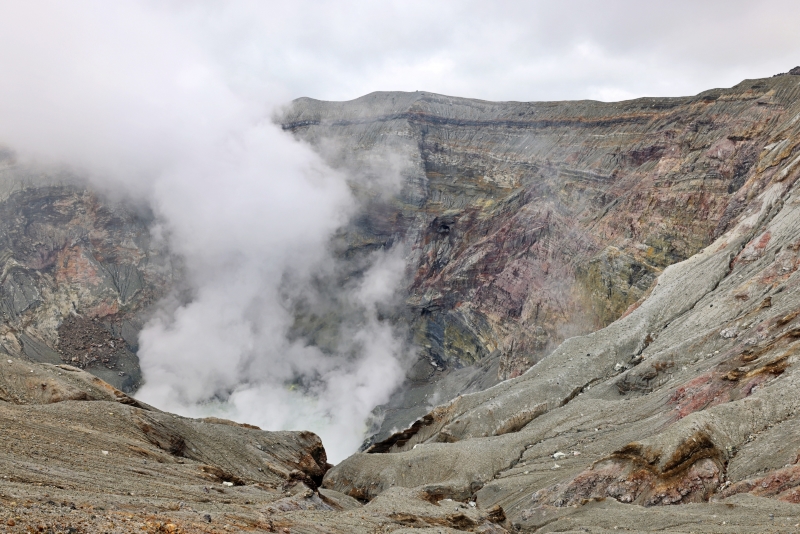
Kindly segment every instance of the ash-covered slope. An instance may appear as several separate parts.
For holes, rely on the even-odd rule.
[[[353,256],[379,247],[403,246],[409,249],[403,322],[420,350],[419,359],[408,374],[409,384],[388,405],[378,440],[425,413],[431,405],[521,374],[568,338],[610,324],[646,294],[665,267],[694,255],[732,226],[775,177],[776,166],[764,162],[794,157],[795,144],[784,132],[798,114],[798,77],[786,75],[764,80],[748,80],[732,88],[713,90],[688,98],[647,98],[624,102],[495,103],[423,93],[376,93],[345,103],[297,99],[280,118],[284,128],[317,147],[332,164],[347,169],[370,208],[344,234],[341,254]],[[395,179],[397,195],[381,193]]]
[[[269,504],[276,511],[299,501],[323,510],[342,509],[334,501],[324,501],[313,491],[329,467],[320,438],[310,432],[265,432],[255,427],[215,418],[196,420],[165,413],[141,403],[85,371],[69,365],[40,364],[16,358],[3,358],[0,365],[0,531],[13,532],[93,533],[98,532],[218,532],[231,530],[230,524],[264,532],[275,526],[263,512]]]
[[[191,419],[166,413],[139,402],[85,371],[69,365],[41,364],[14,357],[0,360],[0,531],[12,533],[49,532],[56,534],[132,533],[168,534],[258,532],[347,534],[351,533],[398,532],[419,528],[436,528],[438,532],[468,531],[500,534],[506,532],[501,508],[482,510],[460,502],[434,503],[421,492],[399,488],[367,503],[318,486],[329,467],[321,440],[311,432],[265,432],[253,426],[215,418]]]
[[[800,503],[798,394],[800,335],[800,167],[800,102],[788,102],[780,119],[773,122],[744,185],[733,201],[745,206],[728,229],[697,254],[664,270],[647,298],[623,318],[592,334],[570,338],[522,375],[481,392],[462,396],[437,408],[408,429],[339,464],[326,475],[324,486],[368,500],[395,486],[414,488],[431,496],[475,501],[480,509],[501,505],[512,524],[524,530],[569,531],[583,525],[632,530],[756,531],[788,531],[795,528],[799,511],[785,503]],[[710,500],[724,502],[725,506],[681,507],[673,511],[644,513],[639,506],[702,503]],[[764,82],[768,87],[798,87],[798,77]],[[750,520],[731,517],[736,511],[749,510]],[[701,524],[686,527],[704,514]]]

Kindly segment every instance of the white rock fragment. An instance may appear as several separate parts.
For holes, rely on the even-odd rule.
[[[110,452],[106,450],[102,450],[101,453],[105,456],[107,456],[109,453]]]
[[[552,455],[553,458],[557,460],[558,459],[563,458],[567,456],[566,454],[560,451],[558,451]]]
[[[234,485],[233,482],[227,481],[223,481],[223,485],[226,486],[230,487]]]
[[[737,337],[738,335],[738,329],[735,327],[731,327],[733,328],[729,328],[723,329],[720,333],[720,335],[724,338],[728,339]]]
[[[550,469],[556,470],[554,469],[559,469],[561,466],[558,464],[554,464],[554,466]]]

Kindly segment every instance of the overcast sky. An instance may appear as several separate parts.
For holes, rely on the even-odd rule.
[[[199,30],[229,68],[279,83],[288,95],[343,100],[378,90],[420,90],[493,100],[622,99],[640,96],[688,95],[715,87],[730,86],[744,79],[770,76],[800,64],[800,1],[693,0],[645,1],[638,0],[480,1],[395,1],[278,2],[232,3],[223,8],[208,7],[185,10],[183,21]]]
[[[514,1],[510,0],[285,1],[169,2],[143,0],[137,4],[146,15],[132,17],[130,4],[115,2],[5,2],[0,5],[0,25],[12,30],[2,42],[13,50],[19,34],[50,44],[54,32],[71,42],[97,23],[110,27],[130,21],[127,30],[144,38],[154,30],[152,21],[160,18],[158,34],[171,26],[181,47],[188,41],[202,49],[202,56],[215,58],[215,67],[227,71],[224,76],[256,96],[261,92],[270,94],[269,101],[307,96],[345,101],[376,90],[420,90],[493,100],[622,99],[640,96],[690,95],[712,87],[730,86],[744,79],[769,76],[800,64],[800,2],[789,0],[671,0],[667,1],[607,0]],[[73,46],[56,47],[51,54],[76,54]],[[102,34],[93,43],[98,50],[105,46]],[[133,56],[142,40],[130,39]],[[115,40],[117,29],[106,36]]]

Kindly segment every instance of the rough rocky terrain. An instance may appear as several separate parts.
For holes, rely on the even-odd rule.
[[[0,358],[0,527],[12,532],[410,532],[790,532],[800,530],[800,366],[800,77],[788,74],[682,99],[647,99],[618,103],[489,103],[425,94],[378,93],[349,103],[296,102],[284,127],[313,142],[332,162],[363,173],[354,184],[369,202],[367,213],[339,236],[340,253],[354,257],[379,247],[404,246],[410,251],[406,306],[395,318],[425,350],[409,375],[412,385],[387,408],[388,423],[417,420],[397,433],[387,424],[369,449],[331,467],[316,436],[306,432],[268,432],[222,420],[191,420],[158,411],[89,373],[93,368],[71,358],[92,347],[101,363],[124,335],[103,320],[118,313],[143,314],[147,303],[106,313],[63,313],[45,322],[48,298],[16,315],[61,355],[51,363],[38,363],[23,349]],[[14,256],[29,276],[55,277],[59,263],[35,263],[20,246]],[[389,154],[402,154],[385,171],[399,177],[396,196],[373,187]],[[67,288],[79,295],[81,269],[74,269]],[[167,288],[170,282],[153,275],[142,287]],[[98,252],[116,243],[111,237],[89,242]],[[72,198],[97,198],[74,189],[59,189]],[[428,410],[433,392],[450,401]],[[94,290],[83,302],[104,302]],[[140,240],[137,250],[158,250]],[[122,302],[119,289],[108,302]],[[19,340],[21,326],[8,329]]]
[[[154,242],[150,233],[151,214],[122,202],[112,202],[82,187],[72,176],[34,172],[17,163],[11,154],[5,153],[0,158],[0,312],[0,353],[53,364],[67,363],[85,369],[126,392],[135,391],[142,380],[136,355],[138,333],[146,319],[149,307],[176,286],[176,262],[162,243]]]
[[[615,103],[589,101],[532,103],[479,101],[425,93],[374,93],[349,102],[295,101],[281,117],[284,128],[321,151],[331,163],[348,171],[369,208],[343,235],[343,254],[352,255],[382,247],[403,246],[408,250],[407,278],[401,292],[406,302],[399,322],[408,326],[411,338],[420,349],[418,361],[409,372],[409,384],[385,407],[385,419],[377,440],[423,415],[431,405],[521,374],[567,339],[610,324],[646,295],[666,267],[699,252],[730,228],[773,179],[778,165],[764,162],[794,157],[797,142],[785,133],[798,111],[798,77],[786,74],[765,80],[748,80],[730,89],[716,89],[688,98],[647,98]],[[396,195],[386,195],[386,182],[395,183]]]
[[[266,432],[257,428],[220,419],[193,420],[165,413],[139,402],[87,372],[68,365],[39,364],[15,358],[0,361],[0,532],[98,533],[263,532],[401,532],[407,528],[437,527],[439,532],[463,531],[502,532],[500,509],[484,511],[460,502],[433,504],[422,492],[398,488],[367,504],[332,490],[318,488],[329,465],[320,439],[311,432]]]
[[[794,503],[800,502],[798,400],[800,321],[800,192],[797,186],[800,139],[800,103],[795,98],[755,160],[739,216],[708,246],[687,260],[665,268],[647,297],[621,319],[592,334],[570,338],[524,374],[486,390],[462,396],[433,410],[409,429],[373,446],[370,453],[358,453],[327,473],[323,486],[368,500],[395,486],[416,488],[433,496],[475,501],[480,509],[501,505],[512,526],[525,530],[567,531],[599,513],[594,526],[635,530],[734,531],[792,531],[800,519]],[[798,78],[777,78],[779,88],[788,80],[796,92]],[[652,507],[674,505],[663,515]],[[734,516],[745,511],[748,519]]]

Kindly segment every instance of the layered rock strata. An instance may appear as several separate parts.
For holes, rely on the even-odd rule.
[[[717,521],[705,520],[692,531],[780,531],[795,528],[799,515],[790,504],[800,501],[796,466],[800,444],[797,433],[800,332],[800,166],[800,101],[773,128],[757,157],[748,183],[743,186],[740,213],[710,245],[688,259],[663,269],[647,298],[617,322],[589,335],[572,337],[522,375],[481,392],[465,395],[436,408],[410,428],[337,465],[325,477],[323,486],[369,500],[396,486],[417,489],[435,497],[475,502],[480,509],[501,505],[512,525],[525,531],[565,531],[601,508],[607,516],[593,525],[613,523],[636,530],[623,516],[639,514],[640,507],[718,502],[733,510],[751,508],[759,520],[782,522],[760,528],[722,513],[720,507],[704,504]],[[683,507],[665,515],[641,516],[647,529],[679,530],[696,508]]]
[[[793,162],[797,142],[785,133],[797,114],[797,77],[786,75],[766,80],[748,80],[730,89],[717,89],[686,98],[648,98],[616,103],[591,102],[499,103],[448,97],[427,93],[374,93],[350,102],[322,102],[304,98],[295,101],[280,118],[284,128],[319,149],[333,165],[346,169],[368,208],[343,235],[342,255],[351,256],[381,247],[404,246],[408,250],[402,322],[421,351],[419,359],[408,374],[410,384],[386,406],[384,425],[376,438],[385,439],[391,428],[404,426],[425,413],[430,405],[520,375],[568,338],[608,325],[646,295],[666,266],[688,258],[723,234],[782,170],[766,161]],[[384,193],[393,183],[397,194]]]
[[[132,392],[138,388],[142,379],[137,356],[138,334],[152,305],[177,286],[176,262],[163,243],[151,238],[150,228],[153,218],[146,210],[128,203],[112,202],[89,190],[72,176],[35,172],[15,162],[8,154],[0,163],[0,313],[0,353],[53,364],[65,363],[86,369],[122,390]]]
[[[157,262],[160,248],[142,238],[124,254],[112,246],[120,235],[137,236],[134,210],[118,208],[122,222],[104,233],[99,198],[65,183],[19,185],[5,191],[9,240],[6,267],[42,281],[4,288],[4,307],[21,302],[5,334],[8,355],[0,360],[0,518],[8,531],[97,532],[493,532],[671,531],[676,532],[788,532],[800,528],[797,430],[800,333],[800,104],[797,77],[787,75],[688,98],[620,103],[492,104],[421,94],[364,97],[361,118],[308,118],[288,124],[342,166],[360,167],[353,185],[369,209],[336,241],[343,258],[358,259],[363,252],[402,243],[410,249],[407,308],[395,317],[426,350],[409,377],[453,399],[430,410],[412,393],[395,401],[396,416],[426,412],[402,432],[386,433],[368,449],[331,468],[318,438],[309,432],[270,432],[220,419],[193,420],[158,411],[78,367],[86,338],[102,355],[122,337],[102,321],[109,316],[143,317],[150,296],[170,286],[168,261]],[[414,137],[415,115],[399,111],[380,120],[367,111],[392,99],[402,110],[427,105],[425,139],[452,139],[453,146],[483,146],[470,161],[495,161],[499,169],[519,169],[513,150],[502,160],[499,141],[515,133],[511,109],[551,110],[547,125],[526,134],[552,146],[537,152],[559,171],[549,176],[540,166],[529,182],[460,178],[428,170],[426,144]],[[697,130],[684,131],[677,150],[695,169],[650,150],[627,183],[623,171],[607,178],[617,202],[592,212],[590,187],[573,185],[604,163],[607,143],[628,150],[652,140],[639,121],[651,120],[665,128],[669,117],[698,117]],[[522,312],[502,315],[516,286],[523,303],[557,291],[540,280],[559,280],[570,306],[562,317],[545,309],[559,329]],[[126,302],[119,284],[111,291],[96,267],[133,263],[145,282]],[[58,355],[55,364],[33,362],[22,337],[33,332]],[[399,194],[386,196],[377,164],[404,150],[406,155],[392,163]],[[435,117],[457,102],[506,117],[495,124],[473,110],[460,119]],[[638,286],[618,274],[646,260],[652,282]],[[537,235],[529,244],[499,237],[528,235],[531,221],[568,232]],[[530,347],[538,323],[554,348],[545,358]],[[553,266],[542,279],[523,273],[546,252]],[[303,101],[297,114],[327,107],[341,114],[354,104],[320,104]],[[86,239],[44,239],[72,226],[87,229]],[[487,388],[521,361],[536,362],[519,375]],[[651,252],[640,246],[660,235],[666,245]],[[470,158],[449,148],[439,153],[457,163]],[[745,174],[728,173],[748,150]],[[490,132],[468,145],[468,117],[476,132]],[[497,348],[520,335],[519,353]],[[520,286],[505,285],[506,301],[495,280],[520,280]],[[605,293],[592,290],[593,279],[609,281]],[[606,322],[610,324],[590,334],[566,336]],[[550,219],[519,217],[551,209]],[[47,250],[67,256],[67,262],[51,262]],[[487,269],[485,278],[472,278],[474,264]],[[512,277],[500,277],[511,263],[521,269]],[[555,263],[563,249],[577,259]],[[441,370],[423,373],[427,357]],[[49,303],[66,301],[87,314]],[[31,287],[51,290],[37,301]],[[353,135],[324,137],[339,127]],[[80,244],[84,261],[67,252]],[[659,261],[657,250],[680,251]],[[406,132],[381,142],[379,133]],[[438,114],[431,101],[450,102]],[[551,126],[562,133],[547,141]],[[623,111],[635,119],[613,119]]]

